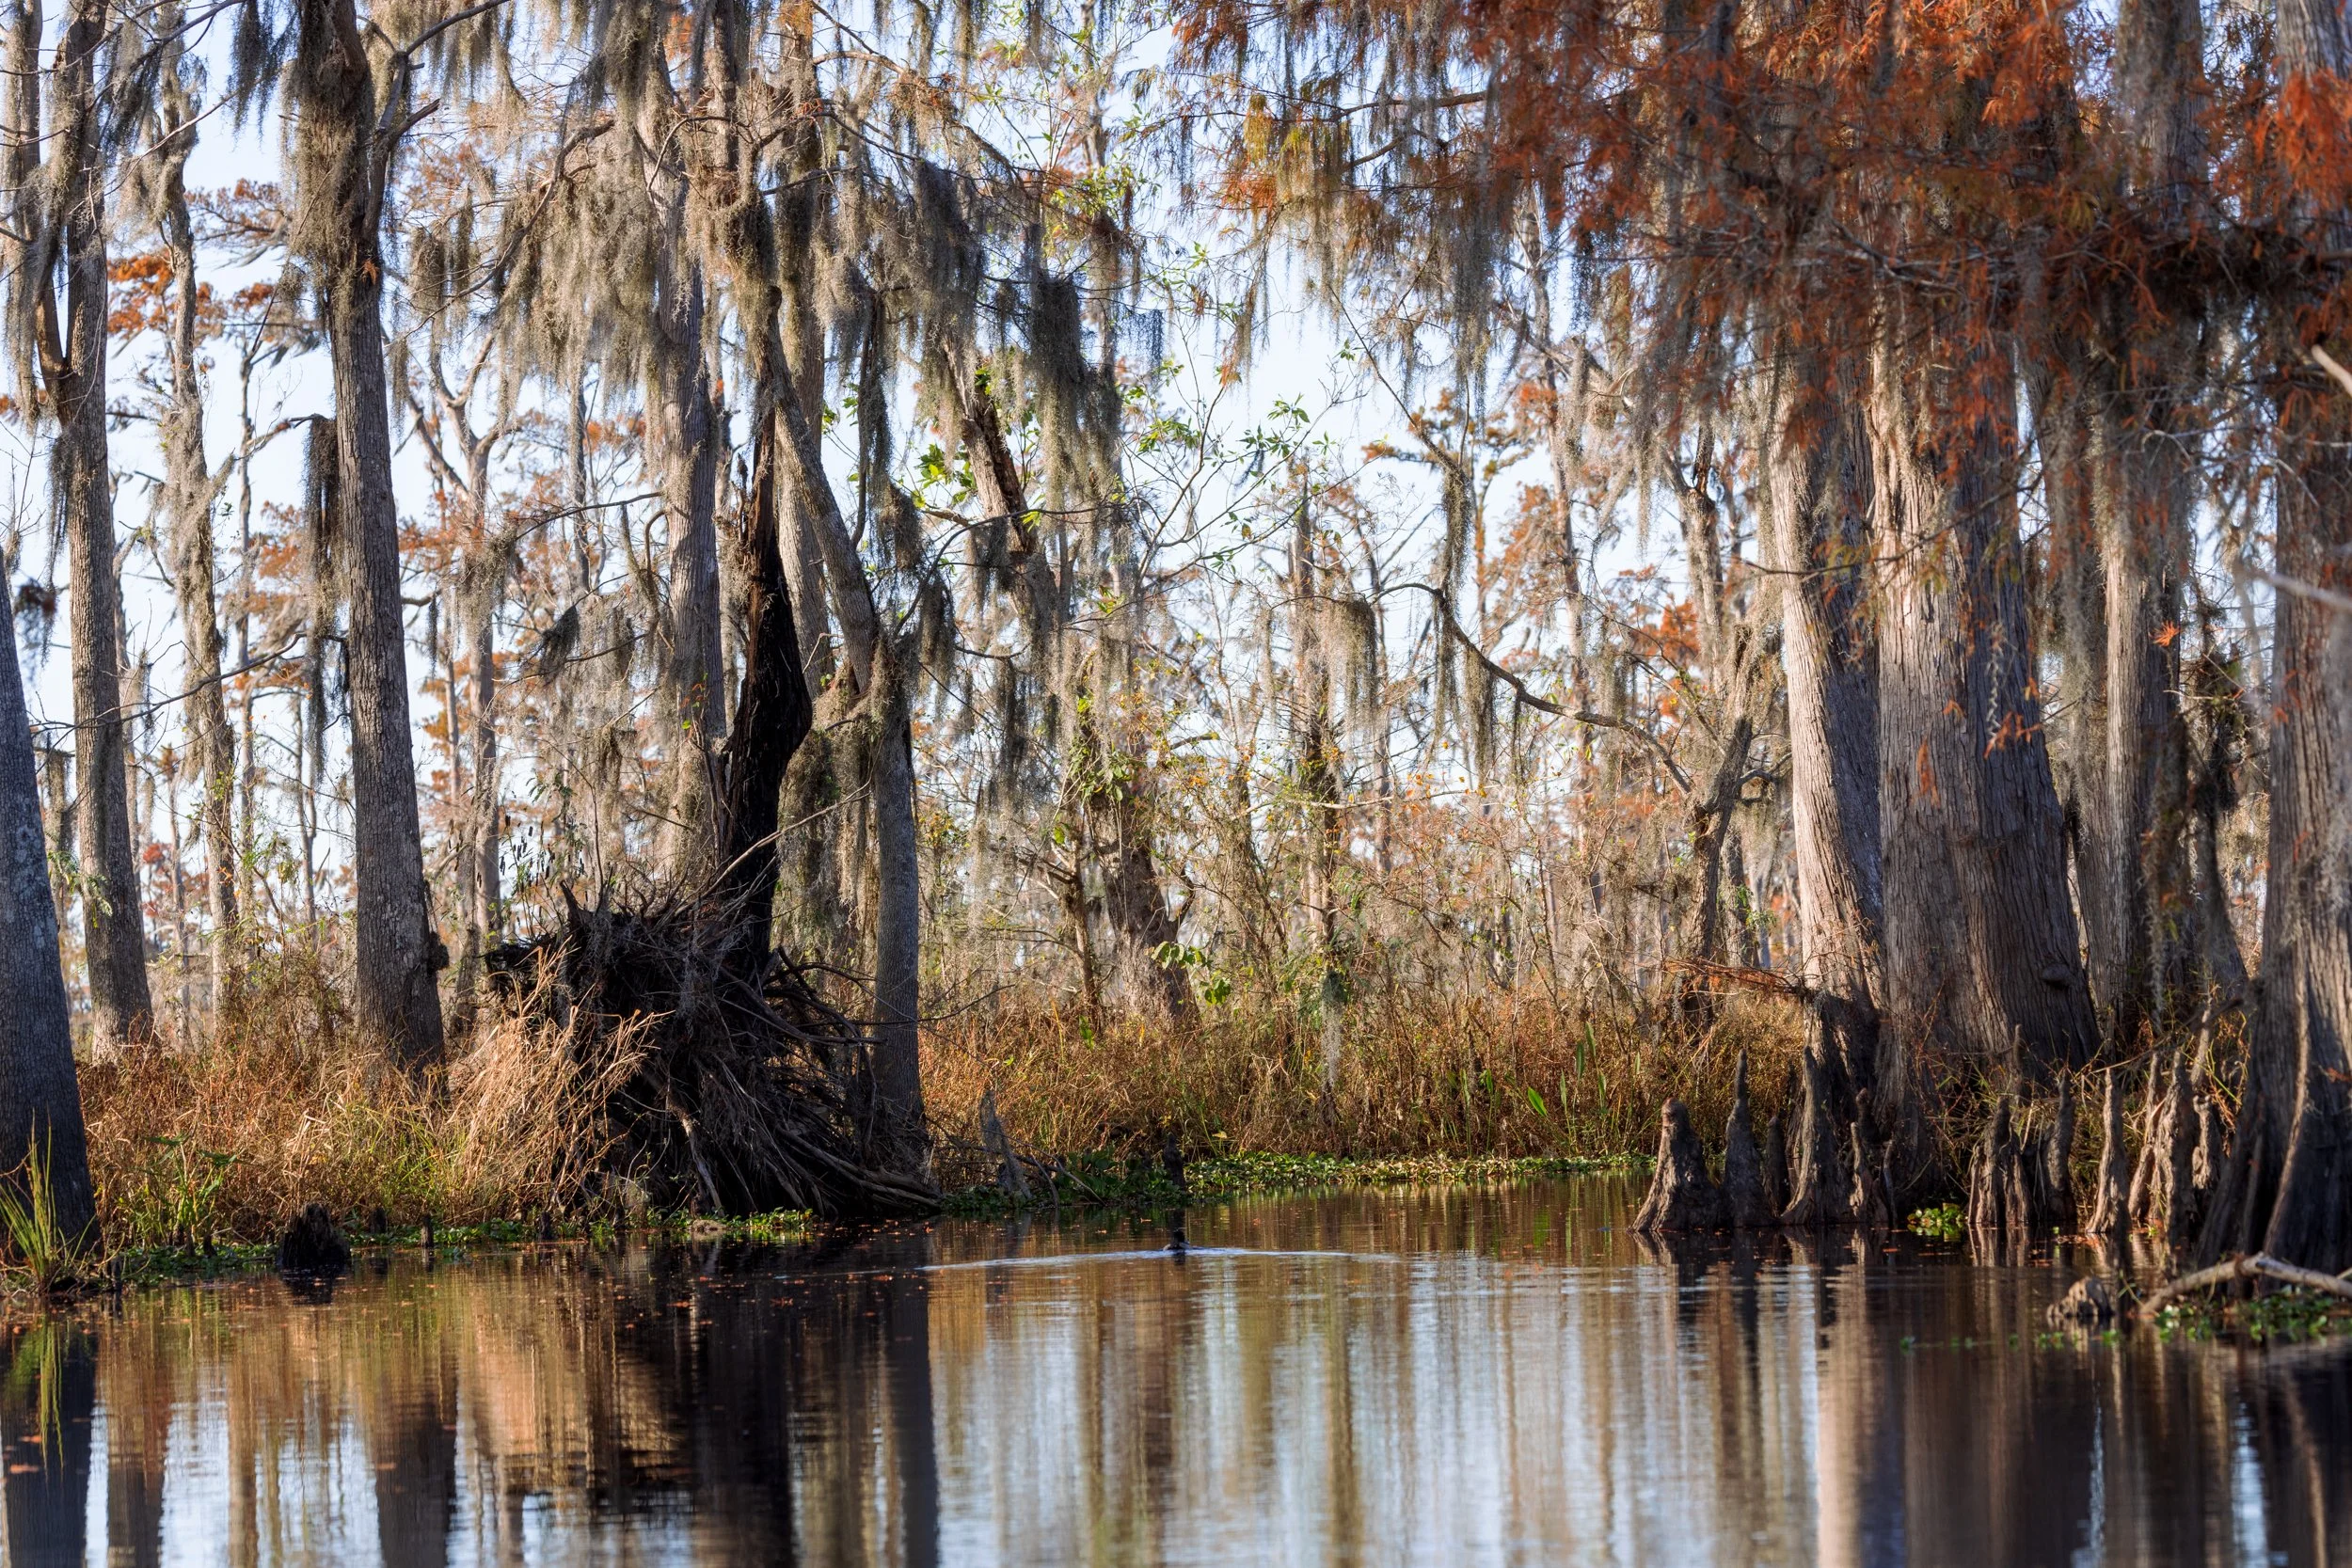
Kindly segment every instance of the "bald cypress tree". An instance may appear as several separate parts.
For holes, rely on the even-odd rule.
[[[27,404],[55,423],[49,481],[67,548],[72,585],[71,624],[76,789],[73,819],[95,1044],[105,1050],[142,1037],[151,1024],[140,888],[133,854],[123,686],[124,656],[106,402],[108,333],[108,151],[100,65],[110,53],[116,12],[103,0],[74,0],[64,19],[51,68],[39,64],[41,15],[37,0],[20,0],[10,39],[9,162],[20,203],[10,246],[11,329]],[[41,115],[43,84],[50,94],[48,118]],[[43,146],[47,156],[36,169],[31,158]]]
[[[57,918],[51,892],[34,752],[13,636],[0,634],[0,928],[9,935],[0,945],[0,1169],[12,1165],[30,1152],[44,1162],[60,1225],[68,1235],[82,1236],[92,1225],[94,1208],[67,998],[60,968]],[[0,571],[14,563],[0,559]]]
[[[383,318],[385,193],[406,101],[407,55],[395,56],[389,84],[379,86],[352,0],[299,0],[291,78],[295,114],[296,247],[310,270],[330,349],[335,394],[336,531],[349,611],[356,1013],[361,1025],[414,1067],[437,1061],[443,1051],[443,1020],[436,977],[448,957],[432,919],[423,867],[411,735]]]

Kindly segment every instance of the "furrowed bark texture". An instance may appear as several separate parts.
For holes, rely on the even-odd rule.
[[[14,637],[0,634],[0,928],[8,937],[0,945],[0,1168],[11,1167],[36,1148],[46,1161],[59,1224],[70,1234],[80,1236],[93,1224],[94,1201],[72,1048],[72,1024],[60,964],[57,919],[49,881],[36,766]]]
[[[872,800],[877,843],[875,1119],[878,1152],[918,1168],[929,1163],[919,1069],[921,908],[913,770],[909,680],[898,650],[887,643],[869,580],[824,470],[821,450],[788,373],[778,367],[783,385],[776,404],[801,503],[815,528],[834,617],[843,633],[845,674],[873,722]]]
[[[2277,1257],[2332,1273],[2352,1265],[2352,614],[2289,591],[2278,594],[2270,755],[2269,891],[2265,921],[2263,988],[2249,1071],[2259,1074],[2274,1120],[2269,1146],[2281,1159],[2265,1247]],[[2352,464],[2340,446],[2323,450],[2279,488],[2280,562],[2282,574],[2341,594],[2352,589]],[[2286,436],[2306,442],[2344,442],[2352,433],[2344,405],[2328,402],[2311,416],[2282,419]],[[2312,400],[2338,397],[2333,388],[2304,388]]]
[[[2125,292],[2095,329],[2104,345],[2095,352],[2059,348],[2071,384],[2054,401],[2074,481],[2052,487],[2060,578],[2080,584],[2064,608],[2069,681],[2085,699],[2074,733],[2078,886],[2091,990],[2114,1038],[2128,1045],[2148,1026],[2186,1010],[2199,979],[2201,942],[2188,862],[2187,735],[2180,703],[2181,601],[2193,498],[2190,438],[2175,432],[2174,387],[2194,383],[2198,336],[2194,321],[2153,319],[2144,298]],[[2201,91],[2201,20],[2193,0],[2132,0],[2119,8],[2116,61],[2122,160],[2138,198],[2160,212],[2179,207],[2202,158],[2195,115]]]
[[[415,1068],[438,1060],[443,1053],[443,1021],[436,976],[446,957],[432,923],[423,867],[409,721],[397,505],[393,486],[382,308],[381,198],[388,157],[366,50],[350,0],[301,0],[293,78],[296,103],[297,236],[316,274],[329,342],[336,406],[336,467],[349,622],[355,953],[354,1003],[358,1023]]]
[[[665,293],[653,323],[656,352],[647,431],[668,527],[672,567],[669,610],[672,641],[668,670],[672,823],[666,830],[665,859],[675,874],[686,875],[707,864],[712,848],[710,800],[714,778],[713,752],[726,729],[716,503],[720,450],[707,365],[703,350],[704,286],[700,266],[674,253],[661,281]]]
[[[2342,595],[2352,586],[2352,400],[2298,358],[2280,380],[2278,445],[2290,465],[2277,484],[2279,573],[2287,584],[2277,595],[2271,698],[2269,843],[2261,995],[2249,1053],[2248,1092],[2267,1110],[2266,1124],[2250,1130],[2241,1116],[2240,1140],[2248,1140],[2247,1227],[2260,1219],[2258,1198],[2269,1186],[2269,1160],[2278,1161],[2264,1249],[2295,1264],[2333,1273],[2352,1265],[2352,615],[2296,586]],[[2279,75],[2329,101],[2341,102],[2352,66],[2352,43],[2339,0],[2278,0]],[[2310,214],[2311,242],[2341,252],[2352,215],[2336,210]],[[2207,1227],[2206,1245],[2219,1242],[2218,1227]]]
[[[121,613],[105,403],[108,328],[104,156],[101,141],[97,61],[105,45],[110,10],[97,0],[77,0],[65,20],[52,78],[56,99],[51,156],[59,204],[48,227],[52,244],[61,244],[66,296],[63,324],[57,321],[56,293],[38,272],[35,280],[41,380],[56,420],[51,480],[67,543],[72,587],[70,620],[76,760],[75,823],[95,1048],[106,1050],[144,1037],[151,1025],[141,896],[133,851],[122,689]]]
[[[1879,996],[1883,989],[1879,930],[1883,911],[1877,647],[1869,603],[1869,480],[1866,441],[1856,412],[1814,364],[1793,351],[1782,358],[1773,410],[1777,437],[1770,474],[1772,546],[1782,587],[1781,656],[1787,689],[1793,834],[1804,977],[1818,991],[1829,1048],[1854,1086],[1878,1088],[1882,1105],[1899,1092],[1900,1063],[1880,1060]]]
[[[792,601],[784,579],[777,524],[780,464],[784,463],[771,413],[758,425],[752,481],[738,544],[746,569],[744,668],[736,705],[738,721],[724,746],[718,810],[719,890],[723,902],[739,912],[739,961],[755,970],[765,971],[779,865],[776,837],[781,787],[791,758],[810,732],[814,707],[801,664]]]
[[[2025,565],[2010,488],[2015,440],[2004,412],[2006,372],[1965,345],[1937,341],[1900,302],[1883,307],[1869,404],[1873,476],[1886,570],[1882,619],[1880,727],[1886,1022],[1915,1043],[1981,1063],[2010,1063],[2027,1074],[2087,1062],[2098,1040],[2065,874],[2063,823],[2044,741],[2027,628]]]

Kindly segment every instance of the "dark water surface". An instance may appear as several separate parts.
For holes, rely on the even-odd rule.
[[[2046,1338],[2041,1313],[2087,1258],[1998,1269],[1904,1241],[1719,1248],[1664,1259],[1628,1236],[1629,1182],[1601,1178],[1481,1192],[1434,1190],[1246,1202],[1191,1212],[1183,1260],[1147,1223],[937,1224],[787,1247],[552,1248],[429,1266],[416,1255],[368,1262],[325,1304],[272,1281],[134,1296],[119,1313],[11,1331],[6,1341],[4,1560],[11,1563],[1182,1564],[2315,1563],[2352,1559],[2352,1344],[2267,1349]]]

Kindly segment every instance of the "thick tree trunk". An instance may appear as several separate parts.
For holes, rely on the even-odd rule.
[[[874,1063],[875,1132],[882,1156],[914,1169],[928,1169],[929,1141],[921,1095],[919,1051],[921,914],[911,727],[911,692],[898,689],[913,679],[882,628],[868,578],[825,473],[820,448],[789,373],[782,373],[777,411],[799,499],[820,546],[834,616],[843,634],[842,673],[871,718],[873,752],[868,765],[878,854],[875,996],[880,1016]]]
[[[2249,1071],[2259,1076],[2280,1164],[2265,1249],[2297,1265],[2335,1272],[2352,1264],[2352,614],[2296,592],[2281,591],[2277,599],[2270,755],[2269,860],[2260,1001]],[[2283,577],[2341,594],[2352,590],[2352,426],[2339,393],[2324,386],[2296,386],[2281,416],[2281,447],[2304,455],[2278,489],[2280,569]]]
[[[665,830],[664,860],[677,877],[707,866],[713,852],[710,797],[717,775],[712,755],[725,731],[722,603],[715,518],[720,453],[709,373],[703,351],[704,283],[699,266],[678,257],[669,264],[683,276],[665,278],[670,295],[657,312],[655,382],[648,403],[648,434],[668,526],[671,566],[669,606],[672,643],[666,677],[670,713],[671,822]]]
[[[1868,561],[1870,492],[1865,433],[1853,403],[1806,356],[1788,352],[1776,369],[1770,516],[1771,548],[1781,585],[1781,656],[1787,692],[1794,852],[1804,979],[1818,992],[1827,1048],[1853,1087],[1873,1089],[1880,1105],[1892,1107],[1902,1096],[1900,1062],[1882,1060],[1880,1041],[1882,877],[1878,662]]]
[[[781,789],[792,757],[809,733],[814,716],[811,697],[802,667],[794,611],[779,552],[778,500],[786,463],[772,412],[756,426],[751,487],[739,524],[739,547],[746,572],[745,662],[736,705],[736,723],[723,748],[717,812],[718,892],[738,924],[738,964],[746,974],[763,974],[768,960],[779,862],[776,841]],[[772,408],[772,396],[761,395],[762,408]]]
[[[2076,874],[2091,990],[2113,1038],[2126,1045],[2185,1009],[2200,980],[2199,911],[2188,877],[2187,738],[2180,700],[2181,600],[2194,494],[2189,456],[2174,417],[2175,388],[2194,381],[2198,345],[2194,323],[2154,320],[2136,289],[2114,301],[2097,352],[2058,347],[2071,385],[2056,390],[2052,422],[2060,438],[2051,494],[2060,577],[2078,584],[2066,608],[2068,681],[2084,697],[2074,727]],[[2196,0],[2130,0],[2119,8],[2115,64],[2121,150],[2137,198],[2159,211],[2176,211],[2202,173],[2197,128],[2203,32]]]
[[[46,1160],[59,1222],[69,1234],[81,1235],[93,1223],[94,1202],[73,1055],[72,1022],[60,963],[56,906],[53,902],[30,728],[13,636],[0,636],[0,929],[8,935],[0,944],[0,1171],[14,1165],[34,1148]]]
[[[2010,493],[2014,453],[2006,364],[1957,344],[1915,341],[1921,328],[1899,300],[1884,304],[1867,421],[1885,567],[1882,619],[1880,731],[1883,888],[1884,1022],[1912,1044],[1982,1064],[2008,1064],[2031,1078],[2049,1066],[2079,1067],[2096,1049],[2097,1036],[2065,874],[2063,823],[2044,741],[2026,615],[2025,565]]]
[[[2082,363],[2076,385],[2056,390],[2043,402],[2056,567],[2062,591],[2075,876],[2091,992],[2112,1037],[2127,1045],[2187,1002],[2199,946],[2188,866],[2187,737],[2180,705],[2181,588],[2190,496],[2186,470],[2161,425],[2167,412],[2160,399],[2122,385],[2103,366]],[[2178,363],[2184,352],[2175,344],[2148,350]]]
[[[358,1024],[414,1069],[437,1061],[443,1053],[443,1021],[436,976],[447,955],[433,927],[423,867],[409,723],[397,505],[393,485],[382,313],[381,195],[389,149],[377,146],[375,89],[351,0],[301,0],[294,76],[296,102],[297,235],[319,276],[333,372],[338,495],[350,626],[346,656],[351,697],[355,970],[354,1001]]]
[[[2202,1244],[2211,1253],[2233,1225],[2241,1236],[2263,1225],[2265,1250],[2296,1265],[2334,1272],[2352,1264],[2352,616],[2311,591],[2342,595],[2352,585],[2352,402],[2297,357],[2300,327],[2282,328],[2277,442],[2285,468],[2276,484],[2278,573],[2271,687],[2269,838],[2260,998],[2253,1022],[2244,1100],[2261,1112],[2241,1114],[2227,1187],[2238,1213],[2212,1215]],[[2277,69],[2283,81],[2302,78],[2317,103],[2339,100],[2352,72],[2352,39],[2339,0],[2277,0]],[[2352,214],[2333,211],[2303,214],[2314,244],[2341,253]],[[2288,317],[2306,302],[2290,298],[2280,309]]]
[[[54,292],[40,270],[34,281],[41,379],[57,422],[51,480],[68,546],[72,586],[70,624],[76,739],[76,827],[94,1047],[104,1051],[145,1037],[152,1026],[141,897],[133,852],[127,772],[127,728],[123,713],[121,623],[105,402],[108,329],[104,170],[96,69],[111,13],[99,0],[75,0],[56,55],[53,166],[59,194],[50,238],[61,244],[67,302],[60,329]]]

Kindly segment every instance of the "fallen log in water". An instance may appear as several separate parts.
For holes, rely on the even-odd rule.
[[[2136,1307],[2135,1316],[2149,1320],[2183,1298],[2198,1291],[2249,1278],[2261,1277],[2352,1300],[2352,1279],[2289,1264],[2262,1252],[2234,1258],[2181,1276],[2163,1287]]]

